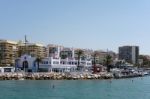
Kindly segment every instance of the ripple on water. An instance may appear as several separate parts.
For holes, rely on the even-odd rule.
[[[0,95],[0,99],[149,99],[150,95],[150,77],[146,77],[142,78],[125,79],[113,80],[67,80],[58,80],[32,81],[28,80],[20,81],[0,81],[0,88],[1,90]],[[54,86],[56,87],[51,87]]]

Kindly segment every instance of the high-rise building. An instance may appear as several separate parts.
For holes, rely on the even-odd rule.
[[[119,58],[120,60],[124,60],[129,63],[136,64],[138,63],[139,53],[139,47],[137,46],[121,46],[123,47],[119,47]]]
[[[22,44],[18,44],[18,53],[19,57],[25,54],[31,55],[33,57],[46,57],[46,47],[41,44],[33,43],[26,43],[28,44],[20,43]]]
[[[17,51],[18,51],[17,46],[17,42],[6,40],[0,40],[0,66],[14,66],[16,57],[18,56]]]

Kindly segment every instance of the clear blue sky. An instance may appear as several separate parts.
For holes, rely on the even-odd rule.
[[[0,0],[0,38],[2,39],[19,40],[23,39],[25,34],[27,35],[30,42],[40,42],[46,44],[50,43],[62,45],[70,47],[76,47],[98,49],[107,49],[107,48],[116,52],[118,51],[118,46],[129,45],[136,45],[140,46],[140,53],[145,54],[150,54],[150,0]]]

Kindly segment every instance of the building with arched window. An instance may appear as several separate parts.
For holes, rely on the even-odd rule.
[[[39,62],[39,67],[37,61],[36,62],[37,58],[36,57],[32,57],[28,55],[24,55],[22,56],[16,60],[16,68],[23,70],[27,72],[27,71],[34,72],[40,71],[41,72],[72,72],[76,71],[77,67],[78,60],[74,59],[70,59],[68,58],[64,59],[58,58],[48,57],[42,58]],[[81,67],[85,70],[90,70],[92,66],[92,64],[91,60],[80,60],[80,67]]]

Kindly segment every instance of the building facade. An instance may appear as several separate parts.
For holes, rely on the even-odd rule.
[[[92,56],[93,50],[89,49],[74,49],[75,56],[74,54],[74,56],[77,60],[78,56],[77,54],[76,54],[78,50],[82,50],[83,51],[83,55],[82,53],[81,58],[82,60],[86,59],[89,60],[87,59],[92,59]]]
[[[23,44],[18,44],[18,53],[19,57],[20,57],[25,54],[31,55],[33,57],[42,57],[42,58],[46,57],[46,47],[41,44],[33,43],[27,43],[26,45],[22,43]]]
[[[0,66],[14,66],[16,57],[18,57],[18,55],[17,50],[18,52],[17,46],[17,42],[6,40],[0,40]]]
[[[75,57],[75,53],[74,48],[64,48],[60,51],[60,55],[61,59],[67,59],[65,58],[74,59]]]
[[[96,59],[96,64],[104,64],[104,60],[105,60],[107,55],[110,55],[112,60],[115,60],[116,58],[116,53],[112,51],[108,51],[98,50],[95,52],[97,52]]]
[[[36,60],[36,57],[32,57],[28,55],[25,55],[21,56],[21,57],[17,59],[16,64],[16,68],[23,70],[27,72],[27,71],[34,72],[40,71],[41,72],[72,72],[76,71],[77,67],[78,60],[74,59],[67,59],[69,58],[63,59],[59,58],[47,57],[43,58],[39,64],[39,68]],[[90,60],[82,60],[81,59],[80,64],[85,70],[91,70],[92,65],[92,61]]]
[[[119,47],[119,58],[120,60],[124,60],[129,63],[136,64],[138,64],[139,52],[139,47],[137,46],[121,46],[123,47]]]
[[[58,58],[60,57],[60,53],[63,48],[63,46],[56,45],[52,44],[48,44],[50,45],[47,45],[47,57],[51,57]]]
[[[75,52],[74,48],[65,47],[58,45],[49,44],[47,47],[47,57],[59,58],[63,59],[70,58],[68,59],[72,58],[72,60],[75,56]]]

